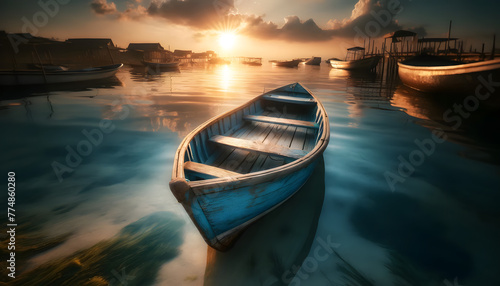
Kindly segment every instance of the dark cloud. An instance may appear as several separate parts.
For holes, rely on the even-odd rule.
[[[351,37],[361,36],[374,38],[382,36],[392,31],[402,29],[401,25],[397,24],[396,16],[404,9],[399,6],[389,5],[388,2],[397,3],[393,1],[389,1],[359,0],[353,10],[350,18],[343,19],[342,21],[336,20],[330,20],[328,23],[331,28],[332,36]]]
[[[296,16],[290,16],[285,18],[285,24],[281,28],[276,24],[272,22],[265,22],[262,17],[253,15],[250,16],[240,15],[246,25],[243,32],[251,36],[262,39],[278,39],[295,42],[313,42],[326,41],[336,38],[351,38],[355,40],[363,38],[377,38],[393,31],[403,29],[403,27],[397,22],[396,17],[403,9],[393,1],[391,5],[388,4],[389,1],[359,0],[351,13],[351,17],[341,20],[333,19],[328,22],[328,29],[322,29],[311,19],[303,22]],[[425,28],[421,27],[411,28],[420,35],[426,35]]]
[[[157,1],[153,1],[147,9],[148,14],[152,16],[162,17],[168,21],[176,24],[189,26],[201,29],[210,29],[218,22],[234,10],[234,4],[233,0],[186,0],[182,1],[178,0],[169,0],[164,2]]]
[[[92,10],[97,14],[102,15],[109,14],[113,14],[117,12],[117,10],[116,6],[114,2],[112,2],[108,4],[106,0],[93,0],[90,5]]]
[[[303,22],[296,16],[289,16],[285,18],[285,24],[280,29],[278,25],[272,22],[266,22],[259,16],[255,16],[245,16],[243,21],[246,25],[242,32],[251,36],[262,39],[278,39],[292,41],[325,41],[331,39],[329,31],[321,29],[312,19]]]
[[[421,37],[425,37],[427,36],[427,32],[425,28],[422,26],[417,26],[419,27],[414,27],[407,29],[407,30],[417,33],[418,36]]]

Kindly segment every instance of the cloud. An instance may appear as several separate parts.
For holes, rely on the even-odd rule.
[[[265,22],[261,16],[249,16],[244,19],[245,27],[241,32],[257,38],[266,39],[277,39],[300,42],[305,41],[324,41],[332,39],[329,32],[322,29],[311,19],[303,22],[296,16],[289,16],[285,18],[285,24],[280,29],[278,25],[272,22]]]
[[[418,34],[418,36],[425,37],[427,36],[427,32],[425,28],[426,27],[421,26],[417,26],[419,27],[413,27],[406,29],[413,32],[414,32]]]
[[[136,6],[130,4],[127,9],[119,14],[119,18],[122,19],[127,19],[138,20],[142,19],[146,16],[148,15],[147,9],[143,6],[140,5]]]
[[[115,4],[116,3],[112,2],[108,4],[106,0],[93,0],[90,5],[92,10],[97,14],[100,15],[112,14],[117,13],[117,9]]]
[[[234,11],[234,0],[182,0],[169,0],[164,2],[157,1],[153,1],[147,10],[149,15],[163,18],[172,23],[182,25],[189,26],[200,29],[208,29],[215,25],[226,16]]]
[[[393,31],[402,29],[395,18],[402,10],[402,7],[388,7],[387,1],[359,0],[356,4],[352,12],[350,17],[342,20],[332,19],[328,21],[327,25],[331,28],[332,36],[348,37],[365,36],[374,38],[382,36]]]
[[[328,20],[327,28],[320,28],[312,18],[303,22],[296,16],[286,16],[284,25],[280,28],[276,23],[270,22],[266,22],[261,16],[249,15],[240,15],[243,19],[244,26],[242,32],[254,37],[262,39],[279,39],[292,42],[315,42],[326,41],[336,38],[350,38],[354,39],[365,38],[377,38],[393,31],[403,29],[396,19],[396,16],[404,9],[399,5],[389,4],[390,1],[384,0],[377,1],[371,0],[359,0],[354,7],[350,17],[341,20],[335,19]],[[411,30],[418,32],[421,36],[427,34],[424,27],[416,27]]]
[[[219,30],[233,30],[252,37],[265,40],[274,39],[292,42],[315,42],[328,41],[335,38],[368,38],[366,37],[377,38],[393,31],[404,28],[397,22],[396,17],[403,9],[399,3],[391,0],[359,0],[355,5],[349,18],[340,19],[330,19],[326,24],[326,28],[320,28],[313,19],[302,21],[299,17],[294,15],[285,17],[284,23],[281,27],[276,23],[264,20],[264,16],[242,14],[238,13],[234,4],[234,0],[153,0],[147,8],[138,4],[129,4],[124,12],[116,11],[116,5],[112,2],[108,4],[105,0],[94,0],[91,5],[96,14],[111,14],[118,15],[120,19],[129,19],[138,20],[145,17],[157,17],[174,24],[192,27],[199,31]],[[412,29],[422,34],[426,34],[424,27],[416,27]]]

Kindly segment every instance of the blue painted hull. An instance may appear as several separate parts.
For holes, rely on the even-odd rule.
[[[191,217],[199,229],[201,229],[205,239],[211,245],[218,246],[223,249],[241,234],[248,225],[262,216],[273,210],[297,192],[310,176],[316,165],[316,161],[300,171],[279,177],[272,181],[268,181],[254,185],[250,182],[240,181],[222,187],[219,185],[213,188],[203,190],[208,194],[194,197],[193,200],[189,199],[189,205],[185,206],[190,209],[192,213]]]

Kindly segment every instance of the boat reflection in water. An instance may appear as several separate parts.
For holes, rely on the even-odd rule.
[[[132,76],[131,77],[132,79],[140,81],[144,81],[145,79],[154,78],[157,76],[161,76],[162,74],[169,73],[180,73],[180,70],[178,66],[177,67],[167,68],[163,68],[156,66],[132,66],[130,70],[129,71]]]
[[[310,178],[298,192],[282,205],[249,227],[229,251],[225,252],[220,252],[208,247],[207,264],[205,274],[205,285],[241,285],[243,280],[248,285],[285,285],[291,282],[294,274],[308,255],[314,239],[323,203],[325,190],[325,173],[323,157],[318,160],[317,165]]]
[[[433,130],[443,131],[447,140],[451,142],[457,143],[468,148],[460,154],[467,157],[496,164],[500,161],[500,153],[496,147],[500,145],[500,140],[495,132],[500,124],[500,118],[498,114],[500,107],[498,96],[495,94],[485,101],[479,100],[476,108],[470,108],[469,106],[472,95],[441,96],[435,93],[427,93],[418,91],[401,84],[396,90],[391,100],[392,105],[403,108],[407,114],[421,120],[416,123]]]
[[[3,100],[11,99],[15,99],[40,95],[47,95],[48,93],[59,92],[69,92],[90,91],[94,89],[111,89],[122,86],[124,84],[115,76],[102,79],[78,82],[36,85],[7,86],[3,86],[0,90],[0,95]]]

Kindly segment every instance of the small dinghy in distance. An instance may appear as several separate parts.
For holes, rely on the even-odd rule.
[[[354,47],[347,50],[347,54],[345,60],[341,60],[336,58],[329,59],[329,63],[331,64],[332,68],[348,70],[365,71],[369,71],[374,69],[377,65],[380,59],[380,56],[365,57],[365,49],[361,47]]]
[[[275,65],[276,66],[283,67],[287,67],[291,68],[298,67],[298,64],[302,62],[300,59],[293,59],[295,60],[285,61],[287,60],[283,61],[274,60],[268,61],[271,63]]]
[[[481,76],[486,82],[491,77],[495,83],[500,79],[500,59],[470,63],[466,63],[454,61],[438,56],[420,55],[398,64],[398,73],[402,83],[414,89],[425,92],[436,93],[473,94],[478,86],[482,84],[480,80]]]
[[[321,102],[307,89],[298,82],[265,93],[237,108],[214,118],[201,125],[184,138],[175,156],[170,189],[177,199],[182,204],[209,246],[218,250],[227,250],[236,239],[250,224],[274,209],[289,198],[307,181],[320,157],[328,144],[330,135],[328,116]]]

